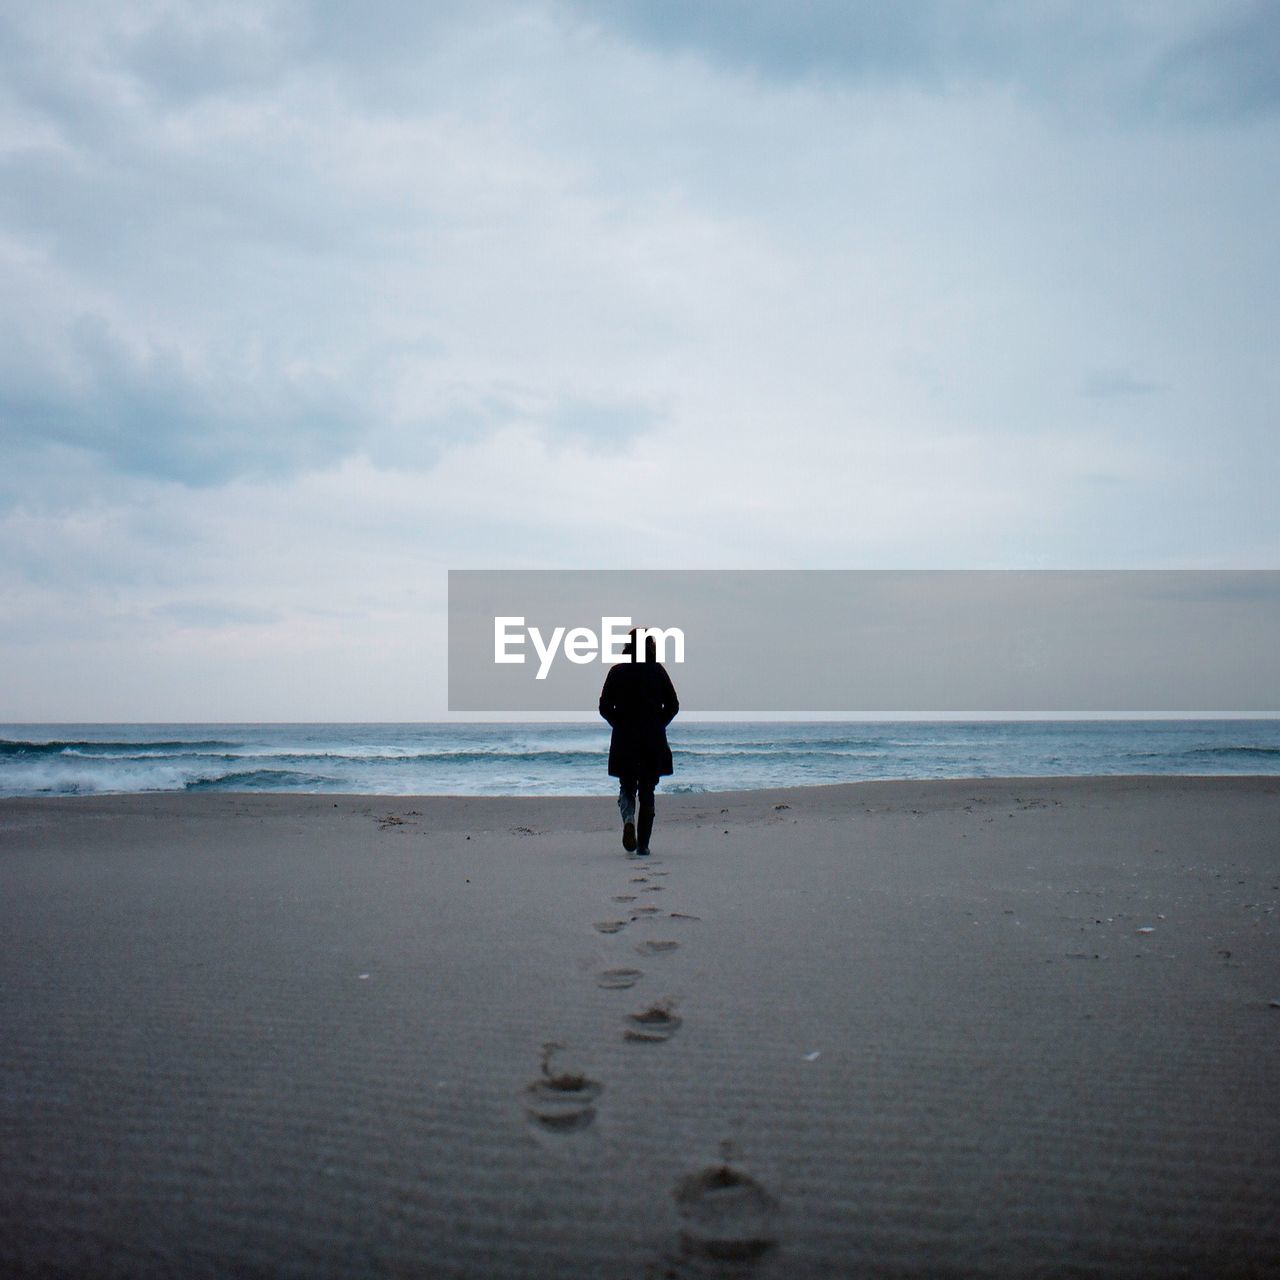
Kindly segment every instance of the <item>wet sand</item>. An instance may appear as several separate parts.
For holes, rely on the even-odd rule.
[[[624,855],[612,800],[198,795],[0,801],[0,1275],[13,1276],[831,1277],[836,1276],[1280,1276],[1280,778],[1116,778],[875,783],[783,791],[660,797],[652,859]]]

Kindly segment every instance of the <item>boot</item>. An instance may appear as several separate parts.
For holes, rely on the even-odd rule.
[[[620,789],[618,804],[623,820],[623,846],[628,853],[636,850],[637,845],[635,821],[635,799],[624,790]]]
[[[617,802],[624,822],[635,822],[635,796],[627,794],[625,790],[620,789]]]
[[[649,843],[653,827],[655,813],[654,809],[646,806],[640,809],[637,836],[638,847],[637,852],[640,856],[649,856]]]

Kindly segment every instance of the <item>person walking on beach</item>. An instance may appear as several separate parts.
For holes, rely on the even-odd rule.
[[[646,635],[643,658],[636,657],[636,629],[631,629],[630,640],[623,650],[629,660],[613,664],[606,678],[599,701],[599,712],[612,728],[607,773],[619,779],[618,805],[623,819],[623,848],[640,856],[650,855],[649,843],[655,814],[654,791],[660,777],[673,774],[672,757],[665,730],[680,710],[677,695],[666,669],[657,661],[656,644],[652,637]]]

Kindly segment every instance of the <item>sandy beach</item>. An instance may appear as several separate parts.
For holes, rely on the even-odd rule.
[[[0,1272],[7,1276],[831,1277],[836,1276],[1276,1276],[1280,1262],[1280,779],[1147,777],[878,783],[660,798],[652,859],[624,855],[611,799],[168,795],[0,800]]]

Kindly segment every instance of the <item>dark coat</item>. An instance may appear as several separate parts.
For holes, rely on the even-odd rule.
[[[678,697],[665,668],[656,661],[638,662],[624,661],[612,666],[605,680],[599,703],[600,715],[613,727],[608,762],[608,774],[617,777],[657,777],[673,774],[673,763],[665,729],[679,711]]]

